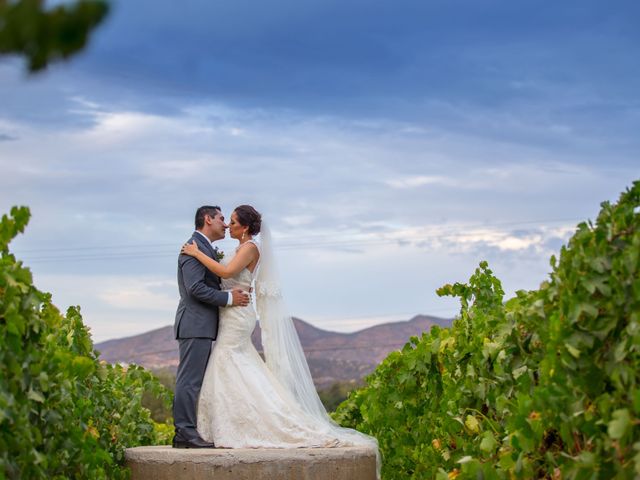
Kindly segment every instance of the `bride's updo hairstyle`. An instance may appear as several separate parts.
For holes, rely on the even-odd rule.
[[[241,226],[245,226],[248,227],[248,234],[253,236],[259,234],[261,227],[261,214],[257,211],[250,205],[241,205],[233,209]]]

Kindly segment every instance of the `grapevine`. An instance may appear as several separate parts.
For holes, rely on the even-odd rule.
[[[640,252],[640,180],[620,196],[617,204],[603,203],[596,222],[582,222],[557,259],[552,256],[550,277],[535,291],[519,291],[505,302],[502,286],[485,261],[481,262],[467,283],[444,285],[437,294],[458,297],[462,305],[458,316],[449,330],[435,327],[420,337],[412,337],[402,350],[389,355],[367,379],[365,387],[352,393],[333,415],[342,425],[357,428],[378,438],[383,458],[384,479],[473,478],[631,479],[640,477]]]
[[[64,315],[51,303],[51,295],[34,288],[31,272],[9,252],[9,244],[16,235],[24,231],[29,218],[29,209],[13,207],[10,215],[4,215],[0,222],[0,479],[61,479],[74,478],[111,479],[128,478],[129,472],[124,466],[124,451],[126,447],[161,442],[162,427],[155,427],[148,410],[141,406],[142,393],[149,390],[169,402],[169,396],[152,374],[139,367],[112,365],[99,361],[88,330],[83,323],[79,307],[70,307]]]

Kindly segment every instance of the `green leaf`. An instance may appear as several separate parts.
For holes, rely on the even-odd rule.
[[[72,366],[75,374],[81,377],[85,377],[91,373],[95,369],[95,365],[93,360],[87,357],[81,356],[77,356],[73,359]]]
[[[517,379],[521,376],[528,371],[528,367],[525,365],[524,365],[520,367],[514,370],[513,370],[512,374],[515,379]]]
[[[480,428],[480,425],[478,421],[475,416],[471,415],[467,415],[465,422],[465,426],[472,432],[474,433],[478,433]]]
[[[640,414],[640,388],[636,388],[633,392],[632,396],[633,402],[634,412],[638,417]]]
[[[449,480],[449,477],[447,473],[441,469],[438,469],[440,470],[436,473],[435,480]]]
[[[578,457],[578,462],[581,463],[584,468],[592,468],[595,466],[596,458],[595,454],[592,452],[586,451],[582,451]]]
[[[629,413],[627,409],[620,409],[615,411],[614,411],[612,416],[613,418],[608,424],[608,428],[607,430],[610,437],[615,440],[619,440],[623,438],[631,426],[631,418]]]
[[[576,358],[579,358],[581,351],[577,348],[568,343],[564,343],[565,346],[571,355]]]
[[[485,452],[490,453],[494,451],[497,445],[497,443],[493,434],[491,431],[487,431],[482,434],[482,440],[480,443],[480,449]]]
[[[626,356],[628,352],[627,350],[628,348],[626,343],[627,342],[623,340],[618,343],[614,350],[614,361],[619,362],[623,361]]]
[[[32,389],[31,388],[28,392],[27,398],[36,402],[40,403],[44,403],[45,399],[43,395],[40,393]]]

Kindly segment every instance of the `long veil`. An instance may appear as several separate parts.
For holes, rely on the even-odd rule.
[[[380,469],[380,461],[377,440],[356,430],[340,427],[327,413],[316,391],[304,353],[292,319],[285,305],[276,265],[270,229],[262,221],[260,237],[260,259],[256,278],[255,291],[256,304],[262,333],[262,343],[267,366],[274,375],[302,408],[307,413],[327,427],[336,438],[347,444],[371,446],[375,448],[377,458],[378,478]]]

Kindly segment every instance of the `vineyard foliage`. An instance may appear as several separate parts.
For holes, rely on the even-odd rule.
[[[551,257],[551,276],[536,291],[520,291],[505,303],[501,283],[483,261],[468,282],[442,286],[437,294],[460,297],[461,312],[450,329],[434,328],[420,338],[413,337],[401,351],[391,353],[367,379],[367,386],[351,394],[333,416],[343,425],[357,428],[378,438],[383,458],[383,479],[472,478],[632,479],[640,477],[640,240],[640,180],[623,194],[617,204],[603,203],[596,223],[583,222],[557,258]]]
[[[17,54],[27,57],[29,72],[43,71],[50,63],[73,56],[84,48],[92,31],[106,18],[109,10],[109,2],[105,0],[78,0],[74,2],[60,2],[56,5],[40,0],[1,0],[0,5],[0,54]]]
[[[112,366],[98,360],[88,330],[83,323],[78,307],[71,307],[64,316],[51,302],[51,296],[33,287],[31,272],[9,252],[9,242],[24,229],[29,219],[29,209],[13,207],[10,216],[3,215],[0,225],[0,479],[127,478],[129,472],[124,466],[124,448],[132,446],[162,442],[162,427],[155,429],[148,410],[141,406],[143,391],[152,391],[169,402],[170,398],[153,375],[139,367]]]

